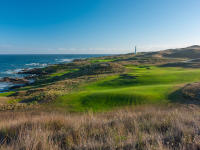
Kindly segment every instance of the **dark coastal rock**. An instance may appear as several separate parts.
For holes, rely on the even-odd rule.
[[[73,62],[78,62],[83,61],[83,59],[74,59]]]
[[[17,89],[26,85],[27,84],[17,84],[12,86],[8,89],[11,90]]]
[[[33,69],[25,69],[18,73],[19,74],[29,74],[34,75],[32,74],[37,75],[44,75],[48,73],[43,69],[39,68],[35,68]]]
[[[38,76],[34,74],[31,75],[25,76],[24,78],[28,80],[32,80],[36,78]]]
[[[0,78],[0,82],[7,82],[15,84],[25,84],[29,83],[29,80],[22,78],[15,78],[5,77],[1,79]]]

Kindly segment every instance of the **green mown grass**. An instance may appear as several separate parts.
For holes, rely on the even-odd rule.
[[[61,76],[65,74],[70,72],[68,69],[67,71],[63,71],[50,74],[49,77],[52,77]]]
[[[117,60],[115,59],[92,59],[88,62],[93,63],[106,62],[111,62]]]
[[[62,76],[68,73],[74,72],[79,70],[77,69],[71,69],[69,70],[62,70],[58,72],[50,74],[49,77],[49,78]]]
[[[195,69],[173,68],[155,67],[153,66],[149,67],[137,66],[128,66],[129,71],[125,77],[118,75],[113,75],[99,81],[85,85],[81,89],[79,92],[75,92],[70,94],[59,97],[54,104],[60,107],[65,107],[74,111],[81,111],[90,110],[97,111],[106,110],[110,109],[114,107],[118,107],[128,105],[151,104],[159,104],[168,103],[172,101],[169,97],[171,93],[175,91],[185,84],[192,82],[200,81],[200,69]]]
[[[12,95],[12,94],[16,92],[11,91],[9,92],[0,93],[0,97],[4,97]]]

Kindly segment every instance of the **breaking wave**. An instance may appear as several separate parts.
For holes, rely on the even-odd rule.
[[[7,74],[16,74],[22,71],[24,69],[16,69],[12,70],[8,70],[2,73]]]
[[[48,65],[49,64],[45,64],[35,63],[31,63],[29,64],[24,64],[27,66],[40,67],[44,67]]]
[[[66,62],[70,62],[74,60],[75,59],[56,59],[56,61],[62,63]]]

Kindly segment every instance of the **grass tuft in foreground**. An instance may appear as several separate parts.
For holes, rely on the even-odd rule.
[[[186,149],[195,150],[200,148],[200,119],[200,111],[199,107],[191,105],[174,108],[164,107],[166,108],[148,106],[144,106],[133,109],[127,109],[98,114],[88,113],[90,114],[66,114],[56,113],[34,112],[2,112],[0,115],[0,149],[18,150],[27,149],[37,150],[42,149],[47,150],[88,149],[134,149],[138,150],[155,149],[165,150]]]

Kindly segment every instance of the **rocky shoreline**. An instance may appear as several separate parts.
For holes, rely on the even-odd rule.
[[[14,84],[25,84],[30,83],[28,82],[30,81],[25,78],[13,78],[9,77],[5,77],[1,79],[0,78],[0,82],[6,82]]]
[[[8,83],[10,87],[6,87],[5,90],[0,90],[0,92],[6,92],[35,83],[37,79],[38,79],[43,76],[49,75],[50,74],[55,73],[60,70],[77,70],[79,71],[69,73],[68,76],[71,77],[77,77],[87,75],[107,74],[111,73],[115,73],[124,72],[124,67],[122,67],[122,65],[115,63],[107,62],[94,64],[87,61],[83,59],[74,59],[72,62],[68,63],[55,64],[49,65],[43,68],[36,68],[28,69],[24,69],[17,73],[16,74],[22,75],[22,78],[16,77],[6,77],[0,78],[0,83]]]
[[[6,87],[5,89],[1,90],[0,91],[1,92],[6,92],[22,87],[33,84],[38,77],[49,74],[50,73],[53,71],[55,71],[56,68],[52,68],[55,67],[55,66],[59,68],[58,66],[62,67],[66,65],[65,63],[62,63],[58,64],[52,64],[42,68],[40,67],[38,68],[24,69],[17,73],[15,74],[23,75],[23,77],[6,77],[0,78],[0,83],[7,83],[13,86]],[[71,62],[66,64],[70,64],[70,63],[82,60],[83,59],[75,59]]]
[[[29,85],[33,83],[34,83],[34,82],[37,76],[38,77],[40,75],[39,70],[38,72],[35,70],[38,70],[41,68],[36,68],[32,69],[25,69],[20,72],[16,73],[18,74],[25,75],[25,76],[21,78],[15,77],[4,77],[0,79],[0,83],[7,83],[11,85],[10,87],[9,85],[9,87],[2,90],[1,91],[1,92],[5,92],[15,89]]]
[[[11,85],[12,86],[10,86],[4,90],[0,91],[3,92],[4,92],[19,88],[25,86],[29,85],[33,83],[34,83],[34,79],[29,79],[29,80],[25,78],[15,78],[9,77],[5,77],[1,79],[0,78],[0,83],[7,83]]]
[[[40,68],[42,67],[28,69],[24,69],[17,73],[15,74],[23,75],[23,77],[6,77],[0,78],[0,83],[5,83],[12,84],[12,86],[7,87],[3,90],[0,90],[0,92],[7,92],[12,90],[15,89],[29,85],[34,83],[36,79],[37,78],[41,76],[46,75],[55,71],[56,68],[53,67],[61,67],[61,68],[66,65],[65,63],[61,63],[59,64],[53,64]],[[83,59],[75,59],[71,62],[66,64],[70,64],[70,63],[82,60]]]

